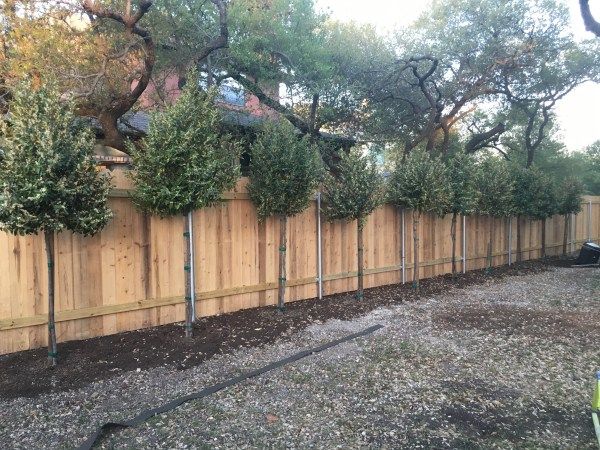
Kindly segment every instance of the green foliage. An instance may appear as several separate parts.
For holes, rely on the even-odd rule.
[[[478,200],[478,193],[476,187],[476,166],[473,157],[461,151],[453,154],[446,162],[450,194],[450,199],[448,212],[456,214],[468,215],[474,213],[476,209]]]
[[[554,215],[557,209],[557,196],[555,188],[550,178],[533,165],[531,168],[515,167],[514,171],[513,208],[515,214],[522,216],[540,220]]]
[[[513,194],[514,184],[511,171],[505,160],[492,156],[488,156],[480,161],[476,175],[476,184],[479,195],[477,208],[477,212],[482,215],[486,215],[494,217],[507,217],[513,214]]]
[[[359,220],[360,227],[364,225],[365,218],[369,215],[383,202],[384,190],[383,177],[378,171],[374,157],[363,155],[359,148],[353,148],[347,153],[342,151],[340,160],[337,166],[338,173],[334,175],[330,174],[326,176],[323,194],[324,202],[324,213],[327,219],[331,221],[340,219],[350,221]]]
[[[583,184],[578,179],[570,178],[565,180],[559,185],[558,204],[557,213],[563,215],[572,214],[576,214],[580,212],[582,208],[582,196],[584,188]]]
[[[293,216],[303,211],[308,206],[311,196],[316,190],[322,174],[322,162],[315,146],[310,143],[308,137],[299,137],[292,126],[288,122],[268,122],[264,124],[251,148],[250,181],[248,188],[249,194],[257,209],[258,215],[261,220],[274,215]]]
[[[449,187],[448,171],[441,157],[431,157],[429,153],[421,149],[415,149],[403,160],[398,160],[390,177],[388,185],[388,199],[397,206],[412,209],[421,213],[430,212],[443,216],[450,206],[451,194]]]
[[[220,132],[221,120],[220,113],[214,102],[215,92],[203,93],[192,75],[178,100],[172,105],[152,115],[147,136],[143,140],[143,148],[137,149],[130,145],[135,170],[131,175],[136,188],[133,195],[134,203],[142,209],[162,217],[186,213],[198,209],[213,205],[219,201],[223,191],[234,187],[239,175],[239,145],[227,135]]]
[[[74,117],[73,103],[60,101],[60,96],[54,85],[42,86],[36,90],[29,82],[22,82],[13,90],[9,116],[0,121],[0,133],[3,137],[3,157],[0,161],[0,229],[19,235],[36,233],[40,231],[59,231],[66,229],[85,235],[93,235],[104,227],[112,215],[106,202],[110,187],[110,179],[98,172],[92,157],[95,135]]]

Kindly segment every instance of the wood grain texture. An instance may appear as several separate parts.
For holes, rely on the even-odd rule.
[[[59,342],[105,335],[184,320],[183,217],[161,219],[143,214],[130,203],[130,183],[124,174],[118,174],[110,204],[115,216],[101,233],[92,237],[84,237],[65,232],[56,235],[56,317]],[[195,276],[197,316],[206,316],[277,303],[278,222],[272,218],[260,223],[245,188],[246,180],[241,180],[234,192],[225,194],[220,204],[194,213]],[[46,346],[47,278],[43,236],[14,236],[0,232],[0,354]],[[365,288],[401,282],[401,213],[391,205],[383,205],[369,217],[364,228]],[[288,220],[288,236],[286,301],[314,298],[317,294],[317,237],[316,205],[313,201],[306,211]],[[324,294],[352,291],[357,287],[357,228],[355,222],[326,222],[323,218],[322,232]],[[450,217],[438,218],[423,214],[419,223],[421,274],[422,278],[448,273],[451,269]],[[467,217],[467,270],[485,267],[486,248],[491,218]],[[600,197],[586,197],[582,211],[573,223],[576,249],[591,235],[594,240],[600,240]],[[523,260],[540,257],[541,225],[538,221],[523,220]],[[508,220],[494,219],[493,264],[498,265],[508,262]],[[563,217],[553,217],[546,225],[548,255],[560,254],[564,227]],[[412,213],[405,211],[406,279],[412,280]],[[459,220],[457,231],[457,259],[462,259],[462,227]],[[512,219],[513,262],[516,249],[516,225]],[[590,199],[592,203],[590,232],[588,225]]]

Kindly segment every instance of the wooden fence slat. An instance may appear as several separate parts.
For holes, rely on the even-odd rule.
[[[109,201],[115,217],[98,236],[85,238],[62,232],[56,238],[57,268],[57,286],[56,317],[60,341],[79,339],[184,320],[182,216],[164,219],[142,215],[131,203],[129,182],[121,175]],[[195,213],[196,294],[198,317],[275,304],[277,283],[278,222],[271,218],[259,224],[245,186],[246,181],[241,181],[235,191],[223,195],[224,203]],[[39,236],[18,237],[0,233],[0,354],[46,345],[47,277],[43,239]],[[399,211],[391,205],[384,205],[369,216],[364,230],[365,262],[365,287],[401,282],[401,224]],[[287,301],[316,297],[317,256],[316,233],[316,207],[314,201],[305,212],[289,220]],[[324,295],[356,289],[356,222],[330,222],[322,221],[323,279]],[[422,278],[448,273],[451,269],[450,217],[439,219],[424,214],[419,225],[421,273]],[[485,267],[490,218],[485,217],[468,217],[466,223],[468,270]],[[588,201],[592,201],[592,239],[600,239],[600,197],[585,197],[585,207],[573,223],[574,244],[576,248],[588,238]],[[541,244],[541,223],[523,220],[523,260],[539,257]],[[507,263],[508,250],[507,220],[496,219],[493,255],[494,265]],[[547,220],[548,254],[561,254],[564,222],[562,216]],[[412,281],[413,258],[412,213],[405,211],[405,233],[406,281]],[[462,252],[462,225],[457,228],[457,262],[460,271]],[[513,218],[511,247],[514,261],[516,254],[516,226]]]

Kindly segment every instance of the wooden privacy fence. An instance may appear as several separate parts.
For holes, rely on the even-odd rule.
[[[164,219],[146,215],[136,210],[129,198],[127,181],[121,172],[114,177],[115,187],[110,202],[115,216],[105,230],[93,237],[83,237],[67,232],[56,235],[56,316],[58,341],[89,338],[184,320],[183,217]],[[235,192],[225,194],[223,204],[194,213],[195,283],[197,315],[208,316],[248,308],[275,304],[278,272],[278,221],[273,219],[260,223],[242,181]],[[43,235],[19,237],[0,232],[0,354],[46,346],[47,280]],[[365,288],[401,282],[412,278],[412,226],[410,213],[403,214],[390,205],[385,205],[370,216],[364,230]],[[319,292],[318,225],[317,202],[313,202],[306,211],[288,221],[288,277],[286,301],[318,297]],[[323,221],[321,226],[322,270],[322,290],[325,295],[356,289],[356,225],[351,223]],[[425,215],[420,222],[422,278],[451,272],[450,217],[440,219]],[[477,269],[485,267],[488,233],[491,219],[486,217],[465,217],[457,231],[458,268]],[[586,197],[583,211],[576,216],[569,240],[572,251],[588,239],[600,239],[600,197]],[[516,246],[516,221],[497,219],[493,246],[493,265],[508,263],[510,230],[513,259]],[[525,220],[523,226],[523,260],[539,258],[541,246],[541,222]],[[547,254],[558,254],[562,250],[563,218],[556,217],[547,221]],[[403,253],[402,230],[405,243]]]

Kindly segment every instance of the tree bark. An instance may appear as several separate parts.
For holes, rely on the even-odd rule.
[[[287,233],[287,216],[282,215],[280,218],[280,229],[279,252],[279,269],[278,292],[278,310],[282,312],[285,310],[285,299],[286,277],[286,255]]]
[[[489,273],[491,272],[493,259],[493,240],[495,229],[495,218],[492,216],[490,216],[489,238],[488,242],[487,251],[487,267],[486,271]]]
[[[594,19],[589,6],[589,0],[579,0],[581,16],[582,16],[586,30],[587,30],[593,33],[598,37],[600,37],[600,23]]]
[[[517,214],[516,220],[517,230],[517,238],[516,261],[521,263],[522,259],[522,245],[521,220],[521,216]]]
[[[45,246],[47,259],[48,275],[48,357],[53,367],[57,365],[57,348],[55,322],[55,293],[54,260],[54,231],[45,230],[44,232]]]
[[[562,256],[566,258],[567,252],[568,233],[569,219],[568,221],[569,215],[565,213],[564,218],[564,230],[563,235]]]
[[[363,287],[364,283],[364,259],[363,236],[363,222],[360,217],[357,221],[357,247],[358,253],[357,257],[358,263],[358,286],[356,296],[358,300],[363,300],[364,291]]]
[[[154,41],[149,31],[139,26],[140,21],[152,6],[152,0],[137,0],[138,9],[134,14],[129,7],[124,13],[108,8],[92,0],[82,0],[81,4],[84,11],[91,17],[97,17],[113,21],[122,25],[126,34],[139,36],[143,51],[143,60],[140,66],[140,74],[133,89],[121,93],[117,93],[104,105],[93,104],[84,105],[83,110],[92,110],[95,114],[102,127],[105,136],[104,143],[120,150],[125,150],[125,140],[117,126],[118,119],[131,109],[140,97],[150,82],[152,73],[156,59],[156,50]]]
[[[193,328],[192,305],[191,278],[193,274],[191,270],[190,235],[191,226],[188,213],[184,217],[184,263],[185,285],[185,299],[186,303],[185,326],[185,336],[190,339],[193,335]]]
[[[457,215],[458,215],[455,211],[452,216],[451,229],[452,252],[452,276],[455,277],[457,272],[456,267],[456,235]]]
[[[546,220],[545,218],[541,220],[542,231],[541,235],[542,233],[541,240],[542,238],[541,251],[541,256],[542,258],[546,258]]]
[[[418,227],[420,219],[421,214],[415,210],[413,210],[413,273],[413,287],[418,290],[419,288],[419,240]]]

